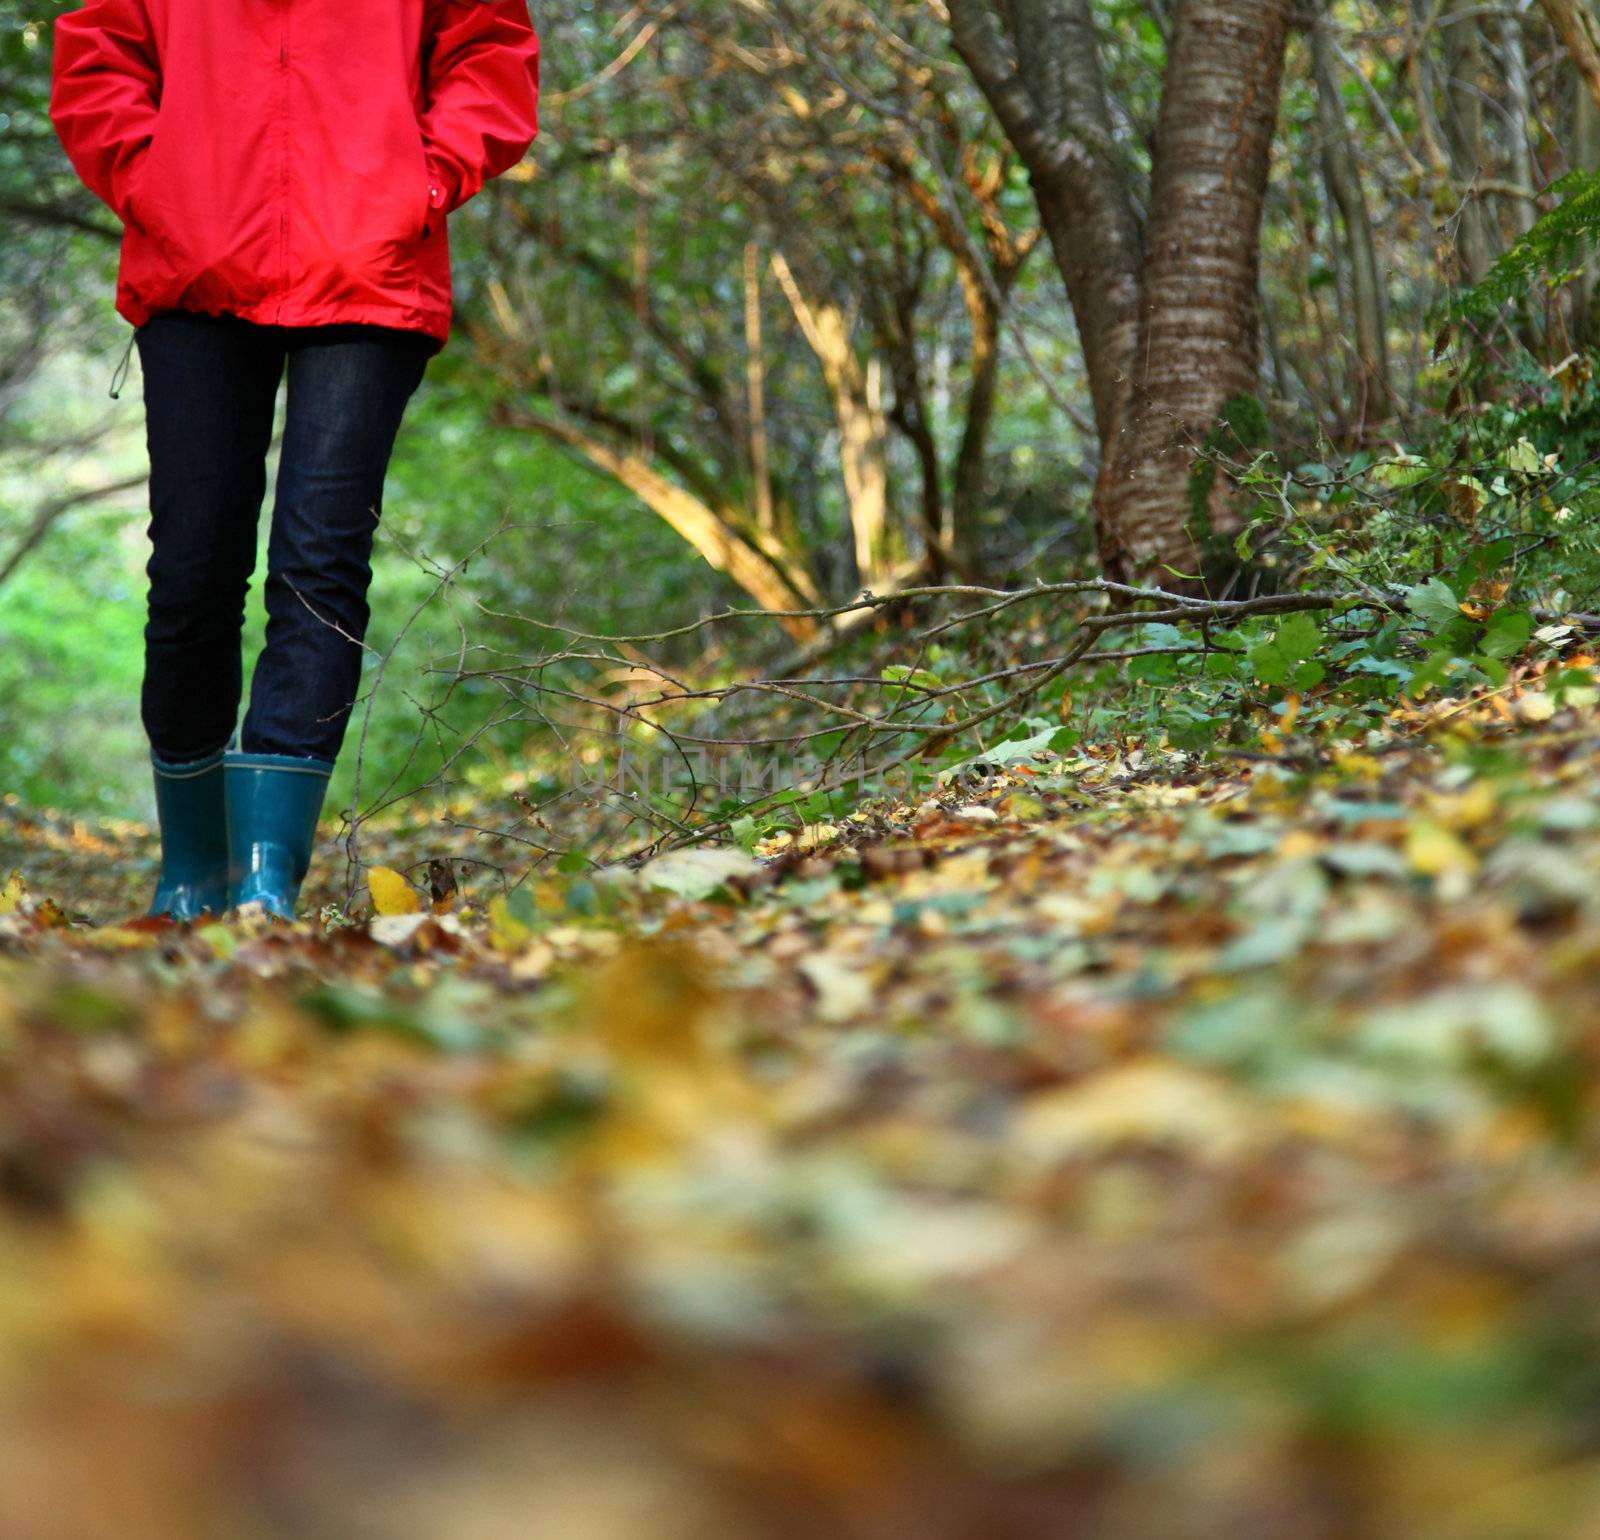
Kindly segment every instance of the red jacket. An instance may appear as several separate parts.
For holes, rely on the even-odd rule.
[[[297,326],[359,320],[448,338],[452,308],[446,215],[523,157],[536,133],[539,49],[525,0],[91,0],[56,21],[51,119],[80,177],[125,223],[115,308],[136,327],[162,309],[227,312],[258,322]]]

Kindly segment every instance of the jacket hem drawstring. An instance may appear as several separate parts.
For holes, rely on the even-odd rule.
[[[135,329],[129,336],[126,348],[113,374],[109,391],[110,398],[114,400],[120,399],[120,388],[125,382],[130,365],[131,353],[135,343],[137,333]]]

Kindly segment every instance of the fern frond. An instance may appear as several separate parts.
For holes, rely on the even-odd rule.
[[[1600,243],[1600,171],[1574,170],[1546,189],[1561,201],[1544,215],[1495,262],[1481,282],[1452,296],[1448,307],[1451,318],[1483,322],[1505,307],[1519,302],[1543,275],[1568,272],[1582,262]]]

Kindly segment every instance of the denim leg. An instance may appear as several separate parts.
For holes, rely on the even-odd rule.
[[[271,437],[276,389],[283,366],[282,340],[235,317],[173,311],[154,316],[136,332],[142,371],[150,468],[149,591],[140,715],[153,752],[169,764],[198,760],[223,747],[235,728],[241,693],[240,635],[246,594],[255,559],[257,525],[265,488],[265,458]]]
[[[388,463],[407,401],[421,382],[428,354],[426,339],[376,328],[343,326],[294,329],[289,332],[287,407],[268,553],[266,642],[254,674],[239,746],[243,751],[336,759],[357,694],[369,611],[370,561]]]

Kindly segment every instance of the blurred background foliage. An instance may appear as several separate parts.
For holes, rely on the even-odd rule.
[[[673,628],[737,602],[796,608],[932,576],[1016,583],[1112,569],[1138,556],[1095,483],[1108,451],[1092,317],[1071,287],[1073,228],[984,86],[983,27],[1014,61],[1050,56],[1069,85],[1092,63],[1108,193],[1141,238],[1164,219],[1157,163],[1181,102],[1162,112],[1164,76],[1186,9],[1157,0],[1072,0],[1085,31],[1029,35],[1026,16],[971,0],[830,0],[807,8],[680,0],[628,10],[552,0],[534,16],[545,42],[543,132],[527,162],[452,217],[457,325],[412,406],[392,465],[374,593],[371,720],[358,710],[334,793],[403,791],[439,772],[506,783],[559,762],[564,749],[538,711],[480,676],[498,660],[537,658],[550,623],[623,633]],[[1600,429],[1590,357],[1596,324],[1589,179],[1600,173],[1598,112],[1553,22],[1583,6],[1515,0],[1449,9],[1412,0],[1330,0],[1241,10],[1283,21],[1283,90],[1261,202],[1258,294],[1240,299],[1254,386],[1213,417],[1176,500],[1213,518],[1219,486],[1232,504],[1220,549],[1229,584],[1278,585],[1324,567],[1397,584],[1457,571],[1463,551],[1515,534],[1502,574],[1524,603],[1582,607],[1600,591],[1591,466]],[[83,811],[149,813],[148,771],[137,711],[145,547],[142,412],[137,354],[118,400],[108,394],[129,332],[111,306],[119,227],[72,176],[47,117],[53,2],[0,2],[0,780],[20,800]],[[751,631],[715,629],[654,654],[717,677],[757,656]],[[1079,129],[1046,122],[1050,90],[1032,81],[1039,130],[1068,137]],[[255,591],[246,654],[260,635]]]

